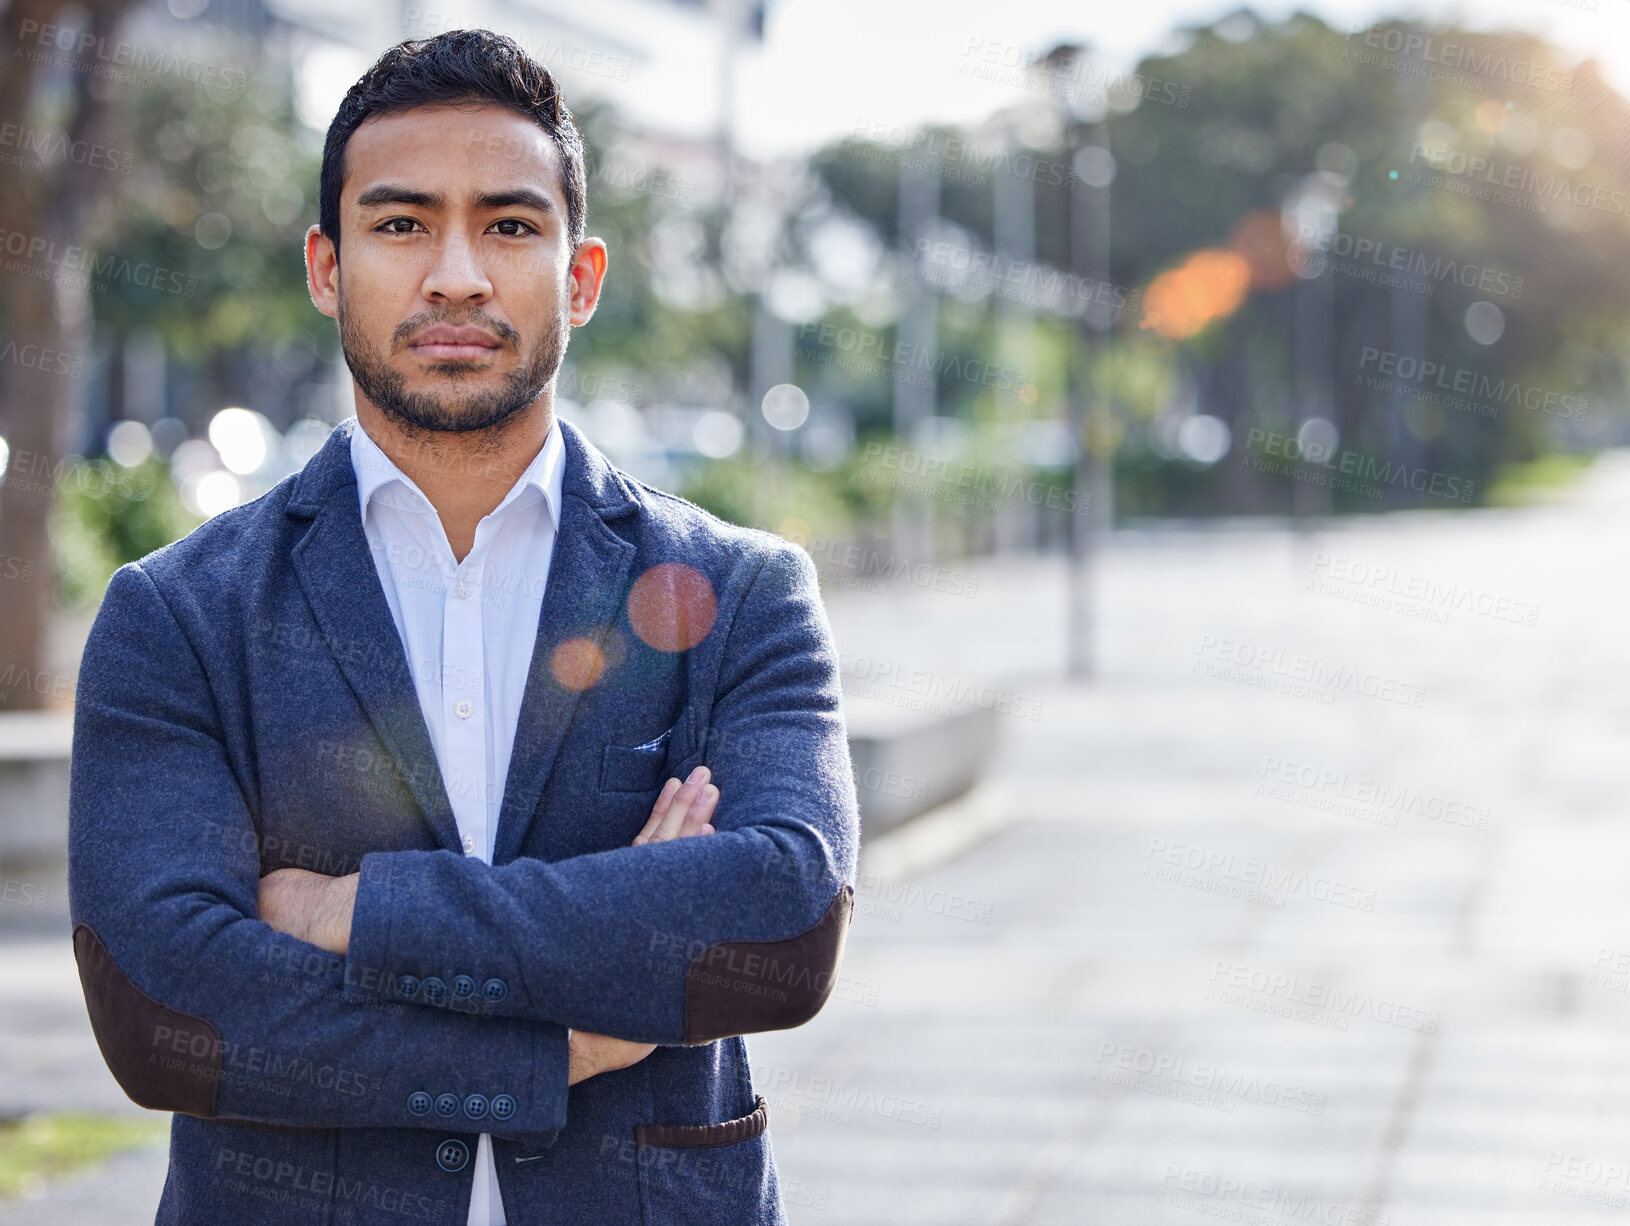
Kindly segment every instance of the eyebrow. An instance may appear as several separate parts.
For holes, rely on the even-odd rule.
[[[358,207],[365,208],[382,205],[397,204],[436,210],[445,207],[446,198],[441,192],[429,192],[395,184],[379,184],[360,192],[356,202]],[[549,198],[532,189],[521,187],[481,193],[472,193],[469,199],[472,208],[478,211],[487,211],[520,206],[531,208],[546,214],[556,213],[556,207]]]

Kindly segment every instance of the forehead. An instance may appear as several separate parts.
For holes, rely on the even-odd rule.
[[[453,200],[483,188],[525,184],[537,187],[564,207],[558,170],[558,152],[552,138],[532,119],[504,107],[466,102],[432,105],[372,116],[357,128],[346,145],[342,199],[354,199],[371,184],[388,181],[431,190],[443,189]]]

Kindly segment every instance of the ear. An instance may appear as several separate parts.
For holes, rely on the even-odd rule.
[[[570,304],[570,323],[576,327],[585,324],[594,314],[608,265],[608,251],[603,241],[596,237],[587,237],[580,243],[574,253],[570,270],[571,287]]]
[[[307,231],[305,241],[305,256],[309,293],[316,308],[323,314],[337,319],[339,288],[339,277],[336,250],[332,242],[315,223]]]

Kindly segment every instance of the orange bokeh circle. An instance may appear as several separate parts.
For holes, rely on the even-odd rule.
[[[709,580],[696,569],[679,563],[663,563],[649,568],[634,583],[628,598],[628,613],[633,630],[644,643],[658,651],[675,652],[688,650],[703,641],[712,628],[717,612],[717,599]]]

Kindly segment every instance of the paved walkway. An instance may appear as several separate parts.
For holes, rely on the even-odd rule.
[[[1258,525],[1120,533],[1101,570],[1100,680],[1083,690],[1061,684],[1063,572],[1056,559],[979,563],[975,597],[909,587],[873,592],[829,585],[838,648],[872,678],[860,703],[906,705],[929,689],[1005,678],[1003,742],[991,783],[949,819],[906,830],[867,859],[842,983],[816,1023],[750,1041],[794,1223],[1017,1226],[1234,1222],[1409,1226],[1553,1222],[1630,1207],[1630,844],[1623,745],[1630,734],[1630,642],[1621,621],[1630,587],[1618,559],[1630,534],[1630,459],[1608,459],[1567,504],[1537,510],[1354,520],[1306,538]],[[127,1109],[96,1058],[61,939],[12,935],[1,944],[0,1106],[86,1104]],[[0,1216],[0,1226],[22,1221],[131,1222],[157,1198],[162,1157],[141,1155]]]

